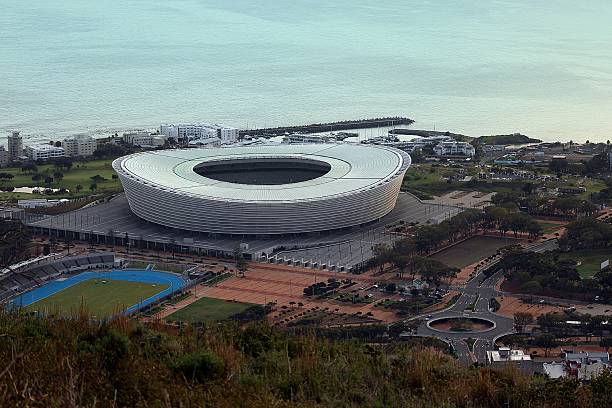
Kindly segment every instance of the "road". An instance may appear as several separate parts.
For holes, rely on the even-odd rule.
[[[496,284],[504,277],[501,270],[482,281],[482,273],[478,274],[463,286],[455,289],[462,293],[454,304],[448,308],[434,313],[428,316],[419,316],[427,319],[417,330],[417,335],[437,337],[445,340],[452,345],[461,363],[466,364],[477,362],[482,364],[486,363],[486,351],[494,349],[494,343],[497,338],[514,332],[513,319],[492,312],[489,308],[489,300],[497,296]],[[485,331],[475,332],[455,332],[435,330],[428,326],[429,322],[444,318],[464,318],[464,317],[484,319],[493,323],[494,327]],[[539,252],[544,252],[557,248],[557,243],[555,239],[526,245],[525,250]],[[471,353],[466,342],[468,338],[474,339],[473,353]]]

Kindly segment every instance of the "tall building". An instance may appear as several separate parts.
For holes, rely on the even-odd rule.
[[[65,157],[87,157],[92,156],[97,147],[97,143],[96,139],[90,136],[86,135],[79,135],[64,139],[61,143],[65,153]]]
[[[8,156],[9,162],[18,161],[19,157],[23,155],[23,143],[22,138],[19,131],[13,131],[11,135],[8,138]]]
[[[194,124],[164,124],[160,125],[160,134],[164,136],[174,138],[177,142],[185,144],[198,139],[208,139],[217,137],[224,143],[232,143],[238,140],[239,129],[223,125],[203,123],[196,123]]]
[[[8,166],[9,162],[9,152],[3,147],[5,146],[0,146],[0,167],[4,167]]]

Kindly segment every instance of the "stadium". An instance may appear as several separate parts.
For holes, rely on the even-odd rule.
[[[125,265],[118,265],[113,253],[101,252],[84,255],[68,256],[61,254],[51,254],[31,259],[0,270],[0,303],[6,303],[9,309],[22,309],[28,312],[74,316],[85,310],[97,319],[111,318],[120,314],[128,315],[146,308],[184,291],[195,283],[186,272],[181,274],[147,268],[125,268]]]
[[[389,147],[342,144],[290,144],[203,149],[169,150],[139,153],[114,160],[113,166],[123,185],[131,211],[140,218],[152,223],[180,230],[229,235],[274,235],[297,234],[344,229],[378,220],[393,210],[396,203],[404,175],[411,163],[410,155]]]

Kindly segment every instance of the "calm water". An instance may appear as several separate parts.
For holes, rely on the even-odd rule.
[[[52,137],[79,132],[101,133],[139,127],[156,127],[161,121],[216,121],[242,127],[294,124],[402,114],[418,121],[413,127],[461,132],[474,135],[520,131],[543,139],[606,140],[612,137],[612,3],[608,0],[567,1],[499,0],[401,0],[269,0],[265,1],[223,0],[0,0],[0,132],[16,128],[33,137]]]

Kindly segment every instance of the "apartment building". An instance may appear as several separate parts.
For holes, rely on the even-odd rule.
[[[133,133],[129,133],[123,134],[123,141],[128,144],[135,146],[146,147],[159,147],[164,145],[166,141],[166,138],[158,135],[153,135],[148,132],[137,132]]]
[[[51,145],[42,145],[28,146],[24,149],[26,155],[29,159],[34,161],[39,160],[46,160],[65,156],[64,148]]]
[[[193,124],[164,124],[160,125],[160,134],[164,136],[173,138],[180,143],[186,144],[194,140],[203,139],[209,139],[217,136],[223,143],[232,143],[238,141],[239,129],[223,125],[203,123],[195,123]]]
[[[19,131],[14,131],[8,138],[8,158],[9,162],[17,161],[23,154],[23,141]]]
[[[79,135],[64,139],[61,143],[65,153],[65,157],[87,157],[92,156],[94,152],[97,148],[97,143],[96,139],[90,136],[86,135]]]
[[[0,146],[0,167],[7,167],[9,163],[9,152],[3,147],[5,146]]]

